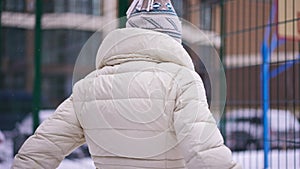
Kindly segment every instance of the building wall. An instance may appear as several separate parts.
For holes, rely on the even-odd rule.
[[[260,77],[262,60],[261,49],[267,27],[270,26],[270,35],[267,42],[270,44],[273,36],[277,34],[277,25],[286,23],[278,23],[274,13],[275,20],[268,24],[272,5],[275,1],[245,0],[236,0],[224,1],[223,15],[221,12],[221,1],[192,0],[188,0],[184,2],[188,8],[186,10],[188,14],[185,18],[203,30],[209,30],[219,36],[223,36],[226,39],[223,47],[225,53],[220,53],[226,70],[227,86],[227,105],[231,108],[241,106],[260,107],[261,103],[261,79]],[[298,90],[299,82],[298,78],[299,76],[298,64],[295,65],[274,77],[270,81],[270,86],[271,106],[281,106],[294,104],[299,105],[298,99],[300,94]],[[270,61],[271,71],[287,63],[297,59],[299,52],[299,45],[298,41],[288,40],[283,44],[270,53]],[[221,35],[221,17],[225,18],[225,33]],[[210,18],[210,26],[204,25],[206,17]],[[204,12],[210,7],[211,14]],[[220,47],[216,46],[217,50]]]
[[[76,0],[43,0],[43,10],[42,27],[43,31],[42,56],[42,98],[43,108],[54,108],[71,93],[72,85],[72,79],[75,61],[82,47],[91,35],[99,29],[116,18],[117,14],[117,0],[96,0],[92,1]],[[3,91],[10,91],[13,95],[17,91],[23,91],[31,95],[33,91],[34,69],[34,4],[35,0],[4,0],[1,18],[2,34],[1,42],[2,46],[1,57],[1,70],[4,75],[0,90]],[[112,23],[111,26],[101,30],[101,34],[104,36],[112,29],[118,25]],[[97,2],[97,5],[91,5],[92,2]]]
[[[225,5],[226,31],[225,35],[226,43],[225,47],[226,51],[225,58],[225,64],[227,68],[228,96],[228,104],[232,106],[244,106],[257,107],[261,106],[261,72],[262,56],[261,49],[268,27],[270,27],[270,34],[267,38],[268,45],[271,46],[272,38],[277,35],[277,26],[284,23],[278,23],[276,17],[278,13],[274,13],[274,20],[270,22],[270,18],[271,8],[274,1],[249,1],[236,0],[232,1],[228,1]],[[299,106],[299,93],[298,89],[299,83],[298,79],[299,75],[298,64],[295,64],[281,73],[275,76],[270,79],[270,101],[271,107],[281,108],[285,106],[289,109],[293,109],[294,105]],[[270,52],[270,71],[274,70],[288,62],[290,62],[296,59],[299,52],[299,44],[297,41],[287,40],[284,44],[277,48],[272,52]],[[280,43],[274,42],[277,46]]]

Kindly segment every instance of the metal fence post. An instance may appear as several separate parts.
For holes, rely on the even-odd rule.
[[[42,31],[41,27],[42,11],[42,0],[36,0],[35,9],[35,36],[34,40],[35,45],[34,52],[35,56],[34,57],[34,80],[33,99],[33,131],[35,131],[39,124],[39,113],[41,105],[41,56],[42,50],[41,52],[42,42]]]
[[[272,41],[269,47],[269,38],[271,35],[271,23],[273,22],[276,15],[276,7],[275,2],[271,7],[271,9],[268,24],[265,28],[264,37],[261,48],[262,59],[261,74],[261,95],[262,99],[263,125],[263,138],[264,160],[264,169],[268,169],[269,167],[269,161],[270,141],[269,143],[270,138],[269,119],[268,114],[270,106],[270,59],[272,50],[272,46],[273,42]]]
[[[267,44],[265,41],[262,46],[262,61],[263,59],[261,74],[262,89],[261,87],[262,95],[262,99],[263,119],[263,134],[264,162],[264,169],[268,169],[269,165],[269,159],[268,161],[269,151],[269,146],[270,148],[269,141],[269,124],[268,120],[269,102],[269,74],[270,72],[269,67],[269,63],[270,57],[268,49]]]
[[[126,23],[126,17],[124,17],[126,14],[127,9],[129,4],[128,1],[129,0],[118,0],[118,18],[120,19],[119,26],[121,28],[125,27]]]
[[[226,71],[226,65],[224,63],[224,58],[226,54],[225,52],[226,48],[226,26],[225,24],[226,20],[225,15],[226,17],[225,10],[225,0],[221,0],[220,6],[221,10],[220,9],[221,16],[220,20],[221,22],[220,27],[221,25],[221,33],[220,31],[221,38],[220,55],[220,59],[224,67],[224,71]],[[224,142],[226,143],[226,113],[226,109],[224,109],[224,115],[220,122],[220,129],[222,134],[224,138]]]

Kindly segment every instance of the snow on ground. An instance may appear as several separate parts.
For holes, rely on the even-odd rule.
[[[298,150],[272,150],[269,154],[269,169],[300,169],[300,149],[296,149]],[[240,163],[243,167],[243,169],[263,169],[264,167],[264,153],[261,149],[260,151],[250,151],[238,152],[234,152],[233,155],[234,160]]]
[[[76,159],[72,160],[66,159],[64,159],[57,169],[95,169],[95,167],[91,158],[87,157],[88,158]],[[5,143],[0,145],[0,159],[4,161],[0,162],[0,169],[10,169],[13,161],[13,144],[11,140],[7,140],[4,142]]]
[[[273,150],[271,151],[269,157],[270,165],[269,169],[300,169],[300,149],[295,150],[283,150],[285,151]],[[243,169],[263,169],[264,163],[263,164],[264,155],[262,150],[258,151],[251,151],[237,152],[233,152],[233,156],[234,160],[240,163],[243,167]],[[58,169],[71,169],[69,168],[76,169],[96,169],[91,158],[87,158],[77,159],[71,159],[73,160],[67,159],[63,160]],[[9,169],[11,166],[13,160],[13,156],[12,141],[7,140],[4,144],[0,145],[0,158],[4,160],[0,164],[0,169]]]
[[[95,167],[91,158],[84,158],[82,159],[71,160],[67,159],[63,160],[59,167],[56,169],[95,169]],[[10,169],[10,168],[12,164],[12,157],[11,159],[2,163],[0,163],[0,169]]]

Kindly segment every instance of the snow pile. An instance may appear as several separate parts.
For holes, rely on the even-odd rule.
[[[10,169],[13,161],[13,144],[12,140],[7,139],[1,144],[0,145],[0,169]],[[61,164],[59,165],[58,169],[94,169],[96,168],[93,163],[92,159],[88,157],[80,159],[73,159],[71,160],[67,159],[63,160]]]
[[[298,150],[272,150],[269,155],[269,169],[299,169],[300,167],[300,149],[296,149]],[[234,160],[238,162],[242,165],[243,169],[263,169],[264,167],[264,152],[262,151],[245,151],[243,152],[234,152],[233,155]]]
[[[269,169],[300,169],[300,149],[296,149],[294,150],[274,150],[270,151],[269,157],[269,161],[270,165]],[[243,167],[243,169],[262,169],[264,165],[264,155],[262,150],[258,151],[253,151],[233,152],[233,156],[234,160],[240,163]],[[58,169],[95,169],[92,159],[88,157],[84,158],[78,159],[71,159],[73,160],[67,159],[63,160]],[[0,153],[2,160],[0,163],[0,169],[8,169],[11,167],[13,159],[13,143],[9,140],[5,140],[4,144],[0,144]]]
[[[91,158],[85,158],[81,159],[71,160],[66,159],[62,161],[62,162],[57,169],[93,169],[97,168],[95,167]],[[0,163],[0,168],[3,169],[9,169],[11,167],[13,159],[11,158],[10,160]]]

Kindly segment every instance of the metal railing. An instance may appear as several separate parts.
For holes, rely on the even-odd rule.
[[[220,55],[226,68],[227,81],[228,91],[226,111],[221,128],[227,144],[234,152],[235,158],[246,168],[299,168],[300,145],[299,110],[300,105],[299,100],[300,95],[299,90],[299,75],[300,71],[299,66],[299,32],[300,27],[299,22],[300,3],[296,0],[227,0],[229,1],[222,0],[219,4],[221,11],[221,42]],[[212,7],[218,7],[214,5]]]

